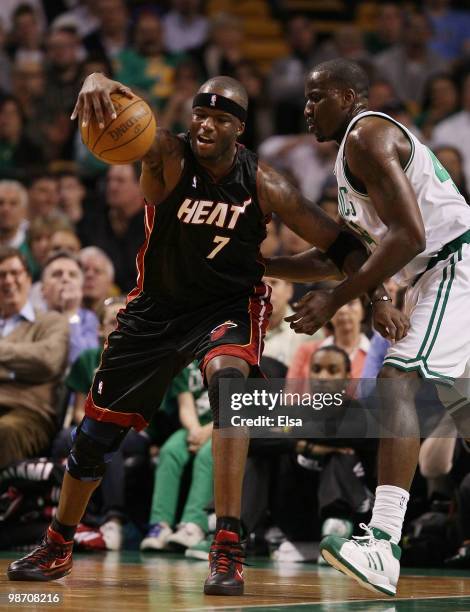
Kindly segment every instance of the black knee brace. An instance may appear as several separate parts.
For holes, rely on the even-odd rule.
[[[212,377],[208,387],[208,392],[213,418],[213,425],[214,429],[219,429],[219,381],[222,379],[244,379],[244,376],[241,371],[236,368],[230,367],[219,369]]]
[[[92,421],[86,417],[76,430],[72,447],[67,462],[67,470],[71,476],[79,480],[87,481],[100,480],[104,475],[107,463],[112,460],[112,456],[117,450],[129,429],[116,429],[116,426],[112,424],[100,423],[100,428],[106,430],[106,425],[109,425],[109,435],[102,436],[92,428],[86,426]],[[89,431],[85,434],[84,428]]]

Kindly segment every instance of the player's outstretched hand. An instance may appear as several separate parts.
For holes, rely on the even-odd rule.
[[[383,337],[393,342],[397,342],[407,335],[410,325],[409,318],[389,302],[383,301],[374,303],[373,309],[373,326]]]
[[[294,314],[284,319],[290,323],[290,327],[297,333],[303,333],[311,335],[321,328],[325,323],[329,321],[338,308],[336,304],[331,290],[317,290],[309,292],[296,303],[292,307]]]
[[[119,93],[132,99],[133,93],[129,88],[118,82],[110,79],[99,73],[91,73],[85,80],[79,93],[77,101],[71,116],[73,121],[78,115],[83,126],[85,128],[94,113],[100,128],[104,127],[106,113],[112,119],[116,119],[116,113],[110,95],[113,93]]]

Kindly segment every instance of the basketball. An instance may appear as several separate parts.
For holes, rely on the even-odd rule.
[[[153,142],[156,131],[156,122],[152,111],[147,103],[136,95],[130,98],[118,93],[112,93],[111,98],[117,115],[116,119],[111,119],[106,115],[104,128],[100,128],[94,114],[85,127],[80,126],[82,140],[96,158],[110,164],[128,164],[139,160],[147,153]]]

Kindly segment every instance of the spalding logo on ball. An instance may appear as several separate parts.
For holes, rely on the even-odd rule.
[[[127,164],[140,160],[150,148],[154,140],[156,131],[156,123],[155,118],[148,104],[144,100],[134,95],[131,99],[119,93],[112,93],[111,97],[117,116],[114,120],[106,116],[107,122],[101,130],[94,115],[85,127],[80,126],[82,140],[96,158],[107,163],[114,164]]]

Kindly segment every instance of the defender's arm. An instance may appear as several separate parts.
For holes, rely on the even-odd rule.
[[[285,224],[297,234],[321,251],[335,264],[336,268],[347,274],[354,273],[367,258],[367,252],[361,241],[350,233],[344,230],[336,223],[318,206],[307,201],[293,185],[284,177],[265,164],[260,164],[257,177],[258,195],[261,206],[266,215],[276,213]],[[323,267],[329,278],[333,268]],[[315,271],[315,280],[320,280]],[[304,259],[302,266],[307,265]],[[314,259],[316,267],[318,262]]]
[[[414,191],[402,167],[397,144],[404,137],[398,127],[382,120],[375,120],[360,125],[350,133],[346,146],[346,161],[351,172],[365,187],[375,209],[388,230],[385,237],[361,268],[337,287],[334,291],[337,304],[341,305],[373,288],[398,272],[425,248],[426,240],[423,222]]]

